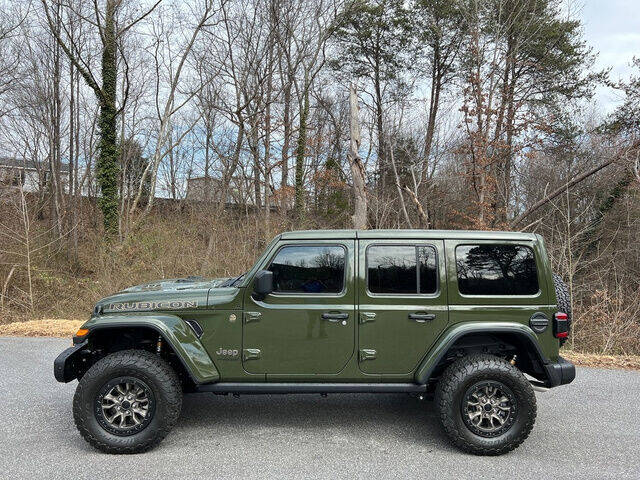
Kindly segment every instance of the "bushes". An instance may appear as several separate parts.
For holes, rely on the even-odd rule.
[[[132,285],[156,279],[195,275],[214,277],[238,275],[250,268],[271,238],[281,231],[302,228],[329,228],[318,217],[308,220],[309,224],[299,225],[285,215],[272,211],[267,225],[263,212],[220,211],[214,206],[190,204],[177,208],[167,203],[157,207],[135,234],[121,242],[105,242],[99,225],[92,224],[93,208],[86,207],[82,220],[76,261],[69,255],[63,239],[47,246],[43,236],[32,261],[33,313],[29,309],[27,277],[20,258],[4,254],[0,267],[0,288],[13,268],[14,272],[9,279],[3,310],[0,310],[0,323],[36,318],[59,318],[86,319],[98,299]],[[582,259],[573,275],[567,275],[559,243],[552,242],[561,238],[548,235],[547,242],[557,271],[565,273],[565,280],[573,280],[574,330],[566,346],[574,350],[610,354],[640,354],[640,289],[633,277],[634,265],[629,250],[624,255],[626,265],[600,251],[596,261]],[[33,225],[34,231],[44,232],[47,228],[46,220],[39,220]],[[625,251],[620,243],[613,250],[614,257]],[[2,247],[9,251],[20,247],[10,242]],[[330,228],[349,226],[336,224],[334,218]]]

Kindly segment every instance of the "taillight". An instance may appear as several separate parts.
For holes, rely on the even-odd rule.
[[[553,331],[555,337],[560,339],[567,338],[569,333],[569,328],[568,317],[566,313],[560,312],[554,313]]]

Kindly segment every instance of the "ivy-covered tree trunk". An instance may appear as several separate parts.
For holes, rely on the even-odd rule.
[[[99,152],[96,175],[101,194],[98,204],[102,212],[105,231],[109,236],[118,232],[118,161],[116,105],[117,74],[115,16],[117,5],[116,0],[110,0],[106,3],[104,30],[104,46],[102,54],[102,93],[100,104],[99,129],[100,129]]]
[[[307,120],[309,112],[309,94],[308,89],[305,89],[302,108],[300,113],[298,141],[296,148],[295,183],[295,212],[298,220],[303,219],[304,207],[304,186],[303,182],[304,164],[307,134]]]

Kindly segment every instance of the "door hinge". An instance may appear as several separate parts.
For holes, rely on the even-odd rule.
[[[360,324],[363,324],[369,322],[375,321],[376,313],[372,312],[360,312],[359,321]]]
[[[260,359],[261,357],[261,349],[249,348],[247,349],[243,349],[243,361],[251,360],[256,359]]]
[[[259,321],[259,320],[261,316],[261,312],[257,312],[249,311],[245,313],[244,318],[245,323],[251,323],[249,322]]]
[[[372,349],[360,349],[359,354],[360,361],[372,360],[376,358],[377,353],[376,350]]]

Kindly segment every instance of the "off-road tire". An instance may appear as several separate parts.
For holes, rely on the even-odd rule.
[[[176,423],[180,414],[182,402],[182,392],[179,378],[167,362],[158,356],[144,350],[125,350],[108,355],[97,362],[87,371],[78,384],[73,401],[73,415],[76,426],[86,441],[97,449],[106,453],[129,454],[145,452],[159,444]],[[123,376],[136,378],[145,383],[153,393],[154,401],[154,411],[151,419],[143,430],[127,436],[115,435],[104,428],[97,419],[96,402],[101,388],[111,380]]]
[[[501,455],[518,447],[528,436],[534,425],[537,411],[535,394],[530,383],[518,369],[505,360],[492,355],[478,354],[466,356],[454,362],[445,370],[436,387],[435,402],[444,431],[455,445],[466,452],[478,455]],[[509,429],[497,436],[490,438],[476,434],[464,422],[462,409],[465,393],[471,386],[483,381],[497,381],[508,387],[514,395],[517,405],[515,419]]]
[[[569,289],[560,275],[553,273],[553,279],[557,302],[557,306],[559,311],[566,313],[567,317],[567,323],[570,331],[571,327],[572,318],[571,299]],[[560,345],[562,345],[566,342],[567,338],[560,338]]]

